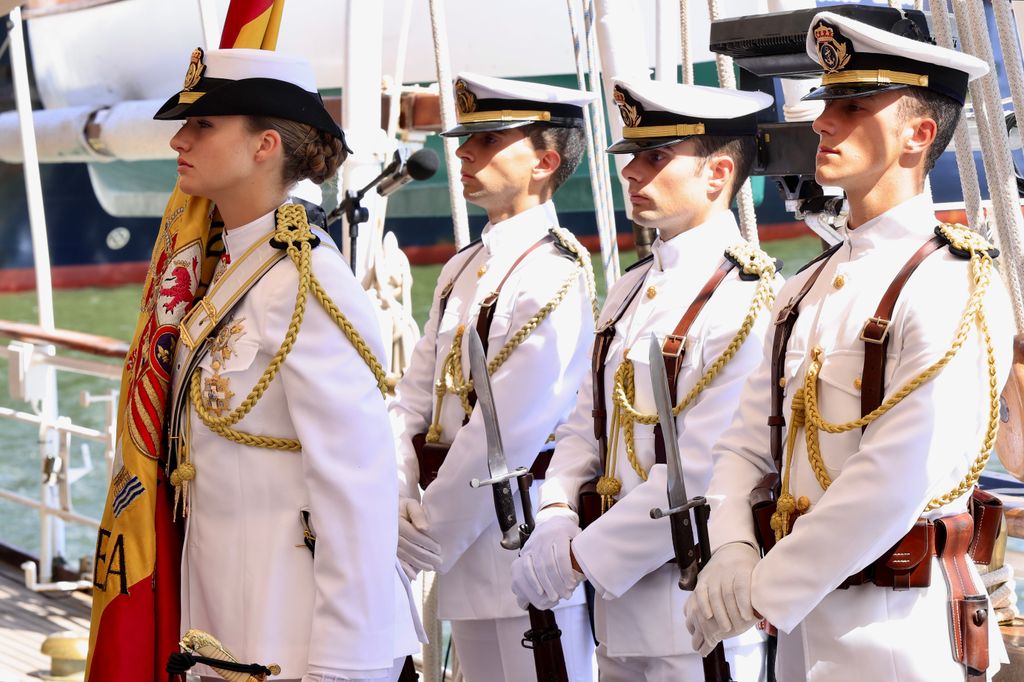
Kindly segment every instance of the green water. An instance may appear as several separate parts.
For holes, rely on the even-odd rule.
[[[134,330],[142,285],[128,285],[111,288],[93,288],[56,292],[54,302],[56,327],[129,340]],[[0,488],[14,491],[37,500],[41,478],[36,427],[3,419],[0,423]],[[60,414],[83,426],[99,429],[104,427],[105,407],[101,404],[83,408],[79,403],[79,395],[84,389],[96,394],[116,388],[115,382],[79,375],[59,374]],[[39,516],[30,509],[0,499],[0,541],[38,554]],[[94,470],[72,486],[73,506],[76,511],[94,518],[101,517],[106,492],[105,467],[100,443],[90,443]],[[790,273],[819,251],[817,238],[805,237],[792,240],[769,242],[764,245],[768,252],[786,263],[785,272]],[[428,314],[432,293],[441,265],[413,267],[414,285],[412,291],[414,317],[422,327]],[[25,322],[37,322],[37,306],[34,292],[0,295],[0,319]],[[88,529],[68,526],[66,559],[76,565],[79,557],[92,555],[95,535]],[[30,412],[29,404],[12,400],[5,389],[0,392],[0,405]],[[81,466],[80,446],[87,441],[72,439],[72,467]],[[604,294],[605,285],[599,259],[594,257],[598,291]],[[622,268],[636,261],[635,251],[620,253]],[[7,365],[0,361],[0,386],[7,386]]]

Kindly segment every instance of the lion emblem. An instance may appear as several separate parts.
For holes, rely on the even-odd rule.
[[[826,73],[834,73],[843,70],[850,60],[851,56],[848,52],[850,47],[849,43],[840,34],[838,38],[833,28],[824,22],[820,22],[813,28],[820,62]]]
[[[177,325],[190,307],[198,286],[200,262],[200,252],[197,244],[193,244],[172,256],[164,267],[158,284],[156,314],[160,325]]]

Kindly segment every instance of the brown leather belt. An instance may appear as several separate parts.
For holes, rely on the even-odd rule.
[[[425,439],[426,433],[415,434],[412,440],[413,446],[416,453],[419,467],[419,482],[422,489],[426,490],[429,484],[435,480],[451,446],[450,444],[434,443],[427,443]],[[554,449],[539,452],[530,468],[530,472],[535,480],[543,480],[553,455]]]

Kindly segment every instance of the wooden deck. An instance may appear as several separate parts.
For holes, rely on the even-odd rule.
[[[33,593],[25,588],[22,574],[12,567],[0,563],[0,682],[37,682],[50,672],[50,659],[41,653],[40,648],[46,637],[58,632],[73,630],[87,632],[89,627],[91,598],[83,593]]]

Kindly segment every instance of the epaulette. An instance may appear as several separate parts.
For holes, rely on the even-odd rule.
[[[275,213],[276,231],[269,241],[270,245],[277,249],[286,250],[293,241],[308,241],[311,249],[320,245],[320,238],[310,230],[305,206],[301,203],[287,203],[280,206]],[[279,238],[278,234],[286,230],[295,234],[293,239]]]
[[[970,260],[972,251],[981,251],[987,253],[992,260],[998,258],[1000,252],[985,238],[964,225],[952,223],[942,223],[935,228],[935,234],[947,244],[950,251],[953,255],[966,260]]]
[[[479,243],[482,239],[479,237],[472,241],[456,251],[456,255],[463,252]]]
[[[795,274],[801,273],[815,263],[830,257],[833,253],[839,249],[843,242],[839,242],[828,249],[822,252],[798,269]]]
[[[740,279],[744,281],[755,281],[760,279],[765,272],[770,272],[771,277],[782,268],[781,261],[774,260],[764,251],[748,242],[744,241],[726,248],[724,256],[735,264],[738,270]]]
[[[299,204],[305,208],[308,223],[325,230],[327,221],[326,214],[322,208],[318,205],[297,197],[289,197],[290,203],[295,203]]]
[[[559,251],[561,255],[575,261],[580,257],[569,243],[565,241],[562,236],[553,228],[548,231],[553,241],[553,246]]]
[[[628,272],[639,267],[640,266],[653,260],[653,254],[650,254],[645,257],[637,261],[625,269],[625,272]]]

